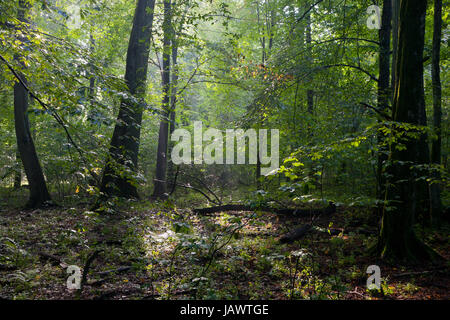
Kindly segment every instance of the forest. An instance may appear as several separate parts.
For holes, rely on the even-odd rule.
[[[450,300],[450,249],[449,98],[449,8],[447,0],[29,0],[0,0],[0,300]]]

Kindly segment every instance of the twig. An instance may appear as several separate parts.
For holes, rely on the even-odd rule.
[[[355,294],[360,296],[364,298],[366,298],[364,295],[356,291],[356,288],[355,291],[345,291],[350,294]]]
[[[370,79],[376,82],[379,82],[379,79],[372,75],[371,73],[359,66],[352,65],[348,64],[334,64],[330,65],[327,65],[319,67],[319,69],[327,69],[335,67],[343,67],[352,68],[360,71],[364,73],[370,77]]]
[[[189,178],[195,179],[198,183],[199,183],[210,193],[215,197],[219,204],[220,206],[222,203],[222,202],[219,198],[207,185],[207,184],[200,179],[194,176],[190,175],[185,175]]]
[[[324,1],[322,0],[320,0],[318,1],[311,6],[310,7],[310,8],[305,11],[303,15],[296,20],[296,23],[298,23],[303,19],[304,19],[309,12],[313,9],[314,9],[314,7]],[[295,25],[294,25],[291,30],[292,31],[295,27]]]
[[[191,189],[200,193],[212,203],[216,204],[220,204],[219,203],[211,199],[206,193],[199,189],[195,187],[189,186],[191,185],[187,185],[179,184],[177,183],[176,185],[187,189]]]

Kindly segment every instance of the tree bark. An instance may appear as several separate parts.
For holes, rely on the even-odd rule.
[[[312,67],[312,50],[311,46],[312,40],[311,16],[311,15],[312,14],[308,13],[305,18],[306,18],[306,43],[308,55],[308,67]],[[311,114],[313,114],[314,106],[314,91],[308,88],[307,93],[307,111]]]
[[[163,43],[163,59],[162,82],[163,97],[162,106],[164,111],[163,118],[160,123],[157,157],[156,171],[154,183],[154,190],[151,198],[165,198],[168,196],[167,191],[167,168],[168,158],[167,160],[168,145],[169,125],[171,110],[170,102],[171,98],[170,91],[170,66],[172,33],[171,18],[171,0],[164,0]]]
[[[380,44],[379,53],[379,70],[378,93],[378,111],[379,111],[385,114],[389,106],[389,101],[391,96],[390,77],[390,48],[391,30],[392,8],[392,4],[391,0],[383,0],[382,22],[381,28],[379,31],[379,40]],[[385,181],[383,173],[383,165],[387,159],[386,148],[383,147],[383,135],[379,134],[378,137],[379,148],[377,172],[377,199],[383,199],[383,189],[385,185]]]
[[[46,183],[31,134],[29,124],[28,114],[29,98],[28,92],[24,86],[20,82],[16,82],[14,86],[14,109],[15,129],[18,149],[20,154],[20,158],[23,164],[25,173],[27,178],[30,190],[30,197],[26,205],[27,208],[34,208],[43,206],[51,203],[51,198],[47,188]],[[19,5],[18,18],[21,22],[28,23],[26,15],[29,5],[28,1],[24,0],[19,0]],[[26,85],[26,78],[22,75],[20,76]],[[20,57],[16,55],[15,59],[20,62]]]
[[[441,145],[442,141],[441,130],[442,108],[442,94],[440,74],[440,49],[442,34],[442,0],[434,0],[434,26],[432,52],[432,75],[433,97],[433,127],[437,138],[432,141],[431,162],[437,165],[441,165]],[[439,224],[442,211],[442,206],[440,192],[440,185],[437,183],[433,183],[430,188],[431,192],[431,217],[433,225],[437,225]],[[434,177],[435,181],[440,179],[440,174],[435,172]]]
[[[140,142],[140,132],[142,119],[143,109],[142,105],[128,101],[125,98],[121,103],[118,116],[110,146],[109,154],[103,174],[100,191],[106,196],[115,195],[127,198],[139,198],[134,176],[137,171],[139,146]],[[154,12],[155,0],[138,0],[134,16],[133,25],[131,33],[127,55],[125,79],[130,94],[143,98],[145,93],[150,45]]]
[[[437,254],[425,245],[416,235],[413,229],[415,217],[426,209],[428,194],[425,183],[417,181],[417,171],[411,166],[429,163],[429,155],[426,134],[416,130],[417,136],[401,140],[406,148],[398,149],[399,142],[391,146],[391,152],[387,171],[389,176],[386,197],[389,203],[384,206],[381,231],[378,246],[378,252],[383,259],[398,262],[418,263],[437,259]],[[397,67],[397,73],[393,111],[393,119],[398,124],[393,126],[397,139],[400,140],[399,133],[407,134],[404,125],[409,124],[420,126],[426,126],[426,120],[423,79],[423,57],[425,26],[425,19],[427,2],[422,0],[400,0],[400,25]]]
[[[13,184],[14,189],[19,189],[21,186],[22,177],[21,166],[20,153],[17,149],[16,154],[16,162],[18,164],[14,167],[16,167],[14,171],[14,186]]]
[[[392,0],[392,43],[393,47],[391,75],[391,81],[392,95],[394,92],[394,88],[396,80],[396,70],[398,51],[398,43],[399,21],[399,16],[400,0]]]
[[[91,109],[94,109],[95,95],[96,94],[95,87],[95,81],[96,83],[95,75],[95,71],[94,67],[92,63],[90,63],[89,86],[88,98],[89,100]],[[95,41],[91,32],[90,37],[90,53],[92,56],[95,49]]]
[[[172,47],[172,59],[171,88],[170,111],[170,124],[169,135],[172,135],[176,127],[176,106],[177,102],[178,70],[178,43],[177,34],[172,27],[173,34]],[[168,178],[172,182],[172,186],[175,187],[174,166],[172,161],[168,161]],[[169,143],[169,150],[168,154],[170,157],[173,147],[173,143]]]

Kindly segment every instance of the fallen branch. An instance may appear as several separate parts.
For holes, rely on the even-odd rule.
[[[61,258],[57,256],[46,252],[40,251],[36,253],[41,257],[39,258],[41,258],[46,261],[52,261],[52,264],[56,266],[56,265],[60,265],[62,268],[66,268],[68,266]]]
[[[425,275],[435,273],[446,273],[445,270],[447,268],[440,268],[442,269],[430,270],[424,271],[410,272],[396,274],[390,275],[393,278],[409,277],[416,276]]]
[[[171,296],[175,296],[194,293],[196,292],[196,289],[185,289],[187,290],[182,290],[171,293]],[[148,300],[157,298],[163,296],[163,294],[155,293],[156,294],[147,295],[143,297],[142,296],[142,300]]]
[[[83,269],[82,279],[81,280],[79,292],[81,295],[83,288],[87,281],[87,276],[92,263],[97,257],[98,255],[102,250],[97,250],[93,252],[88,258]]]
[[[366,299],[366,296],[365,298],[364,294],[357,292],[356,289],[353,291],[346,291],[346,293],[351,294],[355,294],[361,297]]]
[[[96,300],[103,300],[109,298],[111,298],[119,294],[124,294],[128,295],[130,294],[143,292],[141,288],[130,288],[128,289],[115,289],[105,292],[99,296],[93,299]]]
[[[102,277],[104,277],[109,275],[113,273],[119,273],[127,271],[131,269],[133,267],[129,266],[123,266],[116,269],[109,270],[100,272],[97,272],[96,274]]]

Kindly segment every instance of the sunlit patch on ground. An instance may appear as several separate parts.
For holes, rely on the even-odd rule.
[[[96,215],[84,208],[63,208],[22,212],[17,210],[3,211],[0,217],[0,232],[2,236],[0,246],[0,297],[11,299],[284,299],[449,299],[449,283],[448,268],[435,269],[428,267],[409,269],[383,264],[366,253],[375,236],[361,233],[361,220],[351,209],[340,209],[334,216],[320,218],[314,222],[314,229],[301,239],[291,244],[282,244],[278,241],[280,236],[296,227],[310,222],[308,218],[288,217],[274,214],[236,211],[205,216],[192,214],[191,210],[146,208],[142,204],[137,204],[126,212],[107,218]],[[97,250],[101,250],[90,267],[82,292],[66,289],[67,265],[76,265],[83,269],[89,256]],[[371,264],[380,264],[382,272],[382,290],[375,292],[366,290],[366,267]],[[449,244],[442,232],[431,239],[441,254],[448,255]],[[344,230],[340,235],[330,235],[327,231],[330,226]]]

